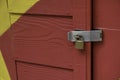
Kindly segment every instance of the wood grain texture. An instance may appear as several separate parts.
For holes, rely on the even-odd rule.
[[[39,2],[24,14],[16,23],[12,25],[11,34],[9,37],[11,38],[10,44],[12,53],[11,54],[11,55],[13,59],[15,63],[16,61],[17,71],[17,76],[18,80],[35,80],[42,79],[47,80],[48,78],[52,80],[81,80],[90,80],[90,53],[90,49],[91,45],[89,43],[85,44],[85,48],[83,51],[75,49],[75,47],[74,43],[68,41],[67,36],[68,38],[67,34],[68,32],[76,29],[89,30],[91,26],[90,25],[90,2],[87,0],[52,0],[50,1],[46,0],[42,0]],[[18,15],[22,15],[22,13],[17,12],[13,12],[12,15],[14,16]],[[15,76],[14,73],[13,76]],[[42,74],[40,75],[37,74]]]
[[[72,64],[73,62],[72,57],[73,59],[73,53],[71,53],[74,49],[75,51],[74,45],[67,40],[67,32],[74,29],[72,28],[74,28],[72,24],[72,17],[63,17],[39,16],[24,15],[17,23],[12,26],[13,35],[12,40],[13,38],[13,43],[14,51],[13,55],[19,59],[25,60],[37,63],[51,65],[55,66],[59,66],[68,68],[72,68]]]
[[[18,75],[19,80],[34,80],[32,79],[37,80],[69,80],[67,79],[72,80],[73,80],[72,77],[72,75],[73,71],[71,70],[59,68],[47,66],[42,65],[38,65],[27,63],[17,62],[17,67],[18,73],[19,77]]]

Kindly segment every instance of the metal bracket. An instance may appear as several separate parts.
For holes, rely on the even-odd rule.
[[[72,42],[75,42],[76,40],[75,36],[78,35],[79,36],[81,36],[85,39],[82,41],[87,42],[97,42],[102,41],[102,30],[98,30],[86,31],[78,30],[80,31],[76,30],[78,31],[72,31],[68,32],[68,40]]]

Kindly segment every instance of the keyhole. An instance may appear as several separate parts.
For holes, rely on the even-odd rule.
[[[83,37],[80,35],[76,35],[76,40],[83,40]]]

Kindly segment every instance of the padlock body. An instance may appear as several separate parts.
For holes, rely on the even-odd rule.
[[[84,42],[80,40],[77,40],[75,43],[75,48],[78,49],[84,49]]]

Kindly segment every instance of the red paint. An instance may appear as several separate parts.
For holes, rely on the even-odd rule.
[[[12,26],[10,30],[9,29],[10,33],[6,33],[3,38],[4,40],[2,41],[3,43],[8,42],[8,43],[2,45],[3,54],[11,54],[10,55],[8,59],[6,58],[7,61],[10,60],[14,62],[7,62],[12,79],[13,80],[32,80],[45,79],[54,80],[58,79],[63,80],[61,79],[68,80],[91,80],[91,46],[90,42],[85,44],[85,49],[82,51],[75,49],[75,45],[67,40],[67,32],[77,29],[88,30],[92,29],[91,28],[91,1],[89,0],[64,0],[52,0],[50,1],[46,0],[42,0],[39,2],[34,6],[24,15],[14,24]],[[10,39],[6,40],[5,38],[8,37],[5,35],[8,35]],[[13,14],[18,16],[17,12]],[[9,48],[3,47],[6,46],[9,45]],[[8,48],[9,52],[4,53],[6,52]],[[9,63],[13,64],[15,65],[10,65]],[[10,70],[11,67],[12,70]]]
[[[93,66],[93,78],[92,80],[117,80],[120,76],[120,66],[119,59],[120,53],[119,55],[120,39],[119,35],[120,33],[120,14],[120,9],[119,11],[120,5],[120,1],[118,0],[95,0],[93,4],[93,25],[92,25],[94,29],[103,29],[104,39],[103,37],[103,42],[99,43],[94,43],[93,48],[93,64],[91,64],[91,47],[91,43],[86,43],[85,46],[85,50],[82,51],[75,49],[74,44],[68,41],[67,38],[67,32],[75,29],[90,30],[91,28],[91,4],[92,6],[91,0],[50,0],[52,1],[45,0],[41,0],[26,13],[14,24],[12,26],[0,39],[0,49],[1,49],[11,76],[12,80],[34,80],[43,79],[56,80],[58,79],[63,80],[61,79],[68,80],[91,80],[91,65]],[[14,15],[20,15],[15,12]]]
[[[12,46],[11,48],[12,42],[11,44],[12,40],[11,42],[12,38],[11,40],[12,36],[12,32],[10,28],[1,38],[0,36],[0,48],[3,54],[2,54],[6,63],[8,69],[11,77],[12,77],[12,80],[16,80],[17,75],[16,74],[16,69],[14,57],[12,54]]]
[[[99,29],[103,29],[104,35],[104,41],[101,43],[96,44],[95,42],[94,47],[94,80],[118,80],[119,77],[120,79],[120,1],[118,0],[95,0],[94,5],[94,28]]]

